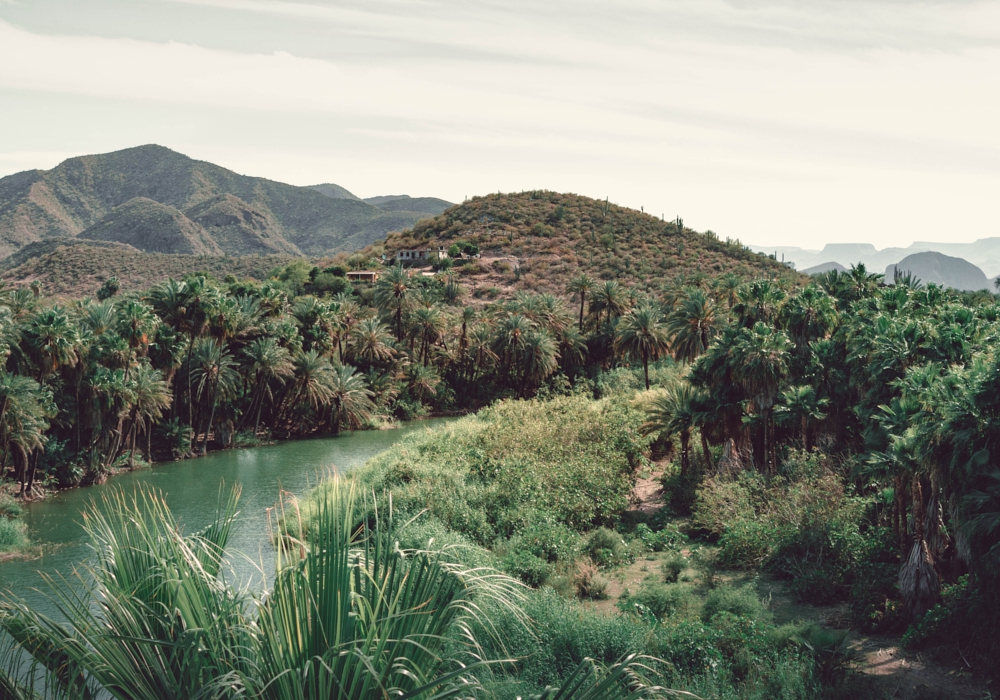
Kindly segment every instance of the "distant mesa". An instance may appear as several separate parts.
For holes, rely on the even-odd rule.
[[[881,270],[900,261],[909,255],[924,252],[937,252],[949,256],[962,258],[979,267],[990,279],[1000,275],[1000,237],[980,238],[972,243],[950,243],[917,241],[905,248],[891,247],[879,250],[867,243],[828,244],[821,250],[787,246],[770,246],[748,245],[752,250],[770,255],[776,253],[787,261],[794,263],[797,269],[807,270],[828,262],[836,262],[845,266],[862,263],[870,270]]]
[[[896,269],[901,274],[909,273],[925,284],[931,283],[964,291],[976,291],[991,288],[989,280],[981,269],[964,259],[949,256],[936,252],[923,252],[907,256],[897,263],[886,268],[885,277],[886,281],[891,283]]]
[[[803,274],[812,276],[813,275],[819,274],[835,270],[839,272],[845,272],[849,269],[837,262],[825,262],[801,271]]]

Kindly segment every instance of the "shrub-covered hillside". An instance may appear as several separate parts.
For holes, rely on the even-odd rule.
[[[123,290],[144,289],[169,278],[177,278],[197,272],[206,272],[221,278],[231,274],[238,278],[265,279],[272,268],[289,263],[292,258],[286,255],[223,256],[183,255],[142,252],[129,245],[115,242],[83,241],[72,239],[56,239],[30,244],[0,262],[0,279],[10,281],[12,287],[23,286],[37,281],[47,295],[80,297],[96,294],[106,280],[116,276]]]
[[[654,216],[606,202],[572,194],[536,191],[477,197],[417,223],[412,230],[389,234],[385,250],[390,256],[400,249],[428,246],[451,246],[458,241],[477,245],[483,257],[477,261],[456,260],[460,272],[481,296],[491,296],[512,288],[563,293],[569,280],[580,273],[651,290],[680,275],[702,274],[711,278],[732,272],[741,277],[776,276],[787,279],[798,278],[797,273],[766,256],[748,251],[740,242],[721,240],[712,232],[699,233],[673,221],[664,221]]]

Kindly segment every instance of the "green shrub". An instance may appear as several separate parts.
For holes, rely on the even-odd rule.
[[[23,522],[19,520],[15,520],[4,517],[0,517],[0,552],[6,552],[15,551],[21,549],[27,545],[27,537],[25,533],[26,528]]]
[[[528,586],[537,588],[545,583],[551,572],[551,566],[544,560],[530,553],[522,551],[512,551],[502,558],[501,567],[505,572],[519,579]]]
[[[646,610],[658,621],[668,617],[688,617],[690,612],[696,607],[695,597],[690,587],[682,584],[647,583],[636,593],[620,601],[619,610],[634,612],[642,616]]]
[[[578,533],[562,523],[547,520],[530,524],[522,531],[509,540],[506,546],[508,550],[525,551],[544,561],[551,563],[570,561],[576,558],[580,545],[580,537]]]
[[[640,523],[635,527],[634,535],[643,542],[650,551],[658,552],[678,549],[687,542],[687,538],[674,523],[667,523],[659,531],[655,531],[645,523]]]
[[[681,573],[689,565],[684,556],[678,552],[670,555],[663,560],[660,567],[665,582],[670,583],[676,583]]]
[[[628,545],[620,534],[605,527],[601,527],[593,531],[585,538],[581,551],[587,556],[599,567],[608,568],[631,563],[635,560],[634,551]]]
[[[765,609],[754,588],[749,586],[741,588],[727,587],[720,587],[710,592],[706,599],[701,612],[701,617],[704,622],[708,623],[718,614],[722,612],[730,613],[737,616],[758,620],[763,620],[767,618]]]
[[[777,530],[773,523],[765,520],[749,519],[741,519],[736,521],[724,532],[719,540],[719,564],[725,568],[748,569],[760,566],[771,554],[779,538]]]
[[[12,519],[20,517],[23,513],[23,508],[17,501],[5,493],[0,492],[0,518],[8,518]]]
[[[759,477],[751,472],[743,472],[737,480],[728,480],[721,477],[714,477],[705,481],[697,491],[692,514],[692,526],[716,537],[720,536],[734,523],[755,518],[758,512],[754,504],[760,502],[763,490]]]

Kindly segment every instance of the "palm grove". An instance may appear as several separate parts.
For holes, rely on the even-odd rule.
[[[692,493],[706,474],[752,472],[777,479],[788,449],[820,450],[834,458],[847,489],[871,499],[870,537],[891,533],[879,556],[901,569],[897,589],[887,592],[878,616],[888,616],[895,595],[908,619],[918,619],[939,602],[942,585],[964,580],[971,601],[995,584],[1000,516],[1000,476],[993,451],[1000,420],[996,397],[998,362],[993,347],[1000,328],[1000,308],[992,294],[962,294],[905,278],[888,287],[860,266],[847,273],[828,273],[798,290],[768,278],[745,282],[734,276],[681,275],[652,296],[610,280],[572,279],[564,297],[520,292],[506,301],[473,308],[454,276],[416,277],[398,265],[385,270],[375,285],[350,289],[339,268],[313,269],[303,280],[280,270],[264,284],[195,276],[165,282],[141,294],[116,295],[106,287],[98,299],[52,305],[29,290],[5,290],[0,301],[0,349],[6,358],[0,378],[0,420],[4,464],[29,493],[38,474],[64,485],[101,479],[117,464],[206,453],[207,448],[249,444],[264,435],[291,436],[359,428],[387,418],[483,406],[499,398],[565,392],[621,362],[640,366],[648,389],[650,365],[668,357],[686,367],[683,380],[655,396],[647,429],[668,442],[676,436],[681,489]]]

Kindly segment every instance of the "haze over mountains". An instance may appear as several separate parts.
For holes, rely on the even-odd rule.
[[[111,153],[70,158],[49,171],[26,171],[0,179],[0,258],[34,242],[51,239],[87,239],[123,243],[145,252],[197,255],[232,255],[265,254],[318,255],[358,249],[384,237],[389,232],[410,227],[420,219],[440,213],[452,205],[440,199],[392,195],[363,200],[336,184],[299,187],[256,177],[244,176],[210,163],[198,161],[161,146],[147,145]]]
[[[777,255],[778,259],[794,263],[797,269],[807,274],[823,271],[835,263],[846,268],[861,262],[871,271],[880,272],[914,254],[926,252],[934,252],[955,258],[961,258],[977,267],[991,280],[1000,275],[1000,237],[978,239],[972,243],[956,243],[916,242],[905,248],[894,247],[877,250],[874,245],[865,243],[845,244],[826,244],[822,250],[812,250],[795,247],[748,245],[754,251]]]

